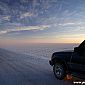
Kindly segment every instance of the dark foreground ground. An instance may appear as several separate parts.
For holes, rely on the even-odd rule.
[[[18,54],[11,52],[1,49],[0,50],[0,85],[73,85],[71,81],[69,81],[61,80],[61,81],[56,79],[53,74],[52,69],[53,68],[49,65],[48,60],[48,59],[43,58],[39,58],[35,56],[35,57],[30,56],[21,54]]]

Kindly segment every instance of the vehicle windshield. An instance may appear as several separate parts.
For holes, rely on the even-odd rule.
[[[79,48],[85,48],[85,39],[79,46]]]
[[[78,52],[85,55],[85,40],[79,45],[79,49]]]

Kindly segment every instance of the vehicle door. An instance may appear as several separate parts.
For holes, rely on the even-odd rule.
[[[80,47],[80,45],[77,49],[77,51],[74,51],[73,55],[72,53],[71,62],[71,69],[75,70],[73,71],[81,72],[85,72],[85,43],[84,45]]]

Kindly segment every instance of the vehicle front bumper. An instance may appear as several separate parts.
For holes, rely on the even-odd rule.
[[[52,67],[53,65],[53,61],[49,60],[49,63]]]

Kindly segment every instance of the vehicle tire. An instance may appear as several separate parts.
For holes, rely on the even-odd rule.
[[[64,79],[66,76],[66,71],[63,65],[59,63],[55,63],[53,67],[53,71],[56,78],[60,80]]]

